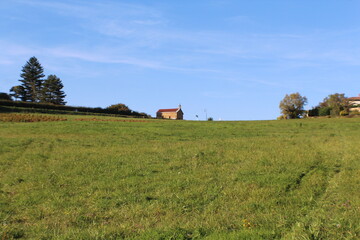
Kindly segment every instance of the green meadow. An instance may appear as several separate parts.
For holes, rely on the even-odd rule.
[[[360,118],[315,119],[268,121],[208,122],[155,120],[133,121],[109,121],[116,118],[101,118],[108,121],[95,121],[90,117],[77,121],[78,116],[64,116],[68,121],[40,122],[0,122],[0,239],[208,239],[360,239]]]

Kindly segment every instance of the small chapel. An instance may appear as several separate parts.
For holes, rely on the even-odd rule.
[[[156,114],[157,118],[160,119],[170,119],[183,120],[183,116],[184,114],[181,108],[181,106],[180,104],[178,108],[164,109],[159,109]]]

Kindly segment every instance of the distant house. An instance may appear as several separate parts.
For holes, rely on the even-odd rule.
[[[356,97],[352,97],[348,98],[348,99],[350,103],[350,104],[355,105],[360,105],[360,94]]]
[[[351,106],[352,104],[352,107],[350,109],[350,111],[360,111],[360,94],[356,97],[352,97],[348,98],[348,100]]]
[[[162,119],[172,119],[183,120],[183,116],[184,114],[181,108],[181,106],[180,104],[178,108],[166,109],[159,109],[156,114],[157,118]]]

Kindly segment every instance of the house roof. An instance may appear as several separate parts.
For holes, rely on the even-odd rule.
[[[348,98],[348,100],[353,101],[360,101],[360,96],[358,97],[352,97]]]
[[[178,108],[175,108],[171,109],[160,109],[156,112],[176,112],[180,109]]]

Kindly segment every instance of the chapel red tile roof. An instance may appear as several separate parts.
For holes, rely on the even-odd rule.
[[[160,109],[156,112],[176,112],[180,109],[178,108],[175,108],[171,109]]]

